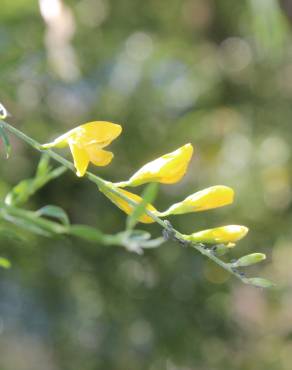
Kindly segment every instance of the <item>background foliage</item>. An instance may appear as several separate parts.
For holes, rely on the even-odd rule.
[[[243,285],[219,270],[193,251],[168,242],[161,247],[139,256],[117,247],[104,247],[70,238],[45,239],[0,224],[1,254],[12,260],[12,269],[0,271],[0,367],[6,370],[121,369],[181,370],[211,369],[290,370],[292,360],[291,273],[291,136],[292,90],[291,1],[261,0],[232,1],[192,0],[145,1],[123,0],[71,0],[60,6],[60,1],[2,0],[0,16],[0,50],[1,100],[13,115],[9,121],[43,143],[77,125],[93,119],[108,120],[122,124],[124,128],[123,136],[111,146],[117,156],[109,167],[94,169],[100,176],[117,181],[125,179],[144,163],[191,141],[196,146],[196,156],[184,181],[177,185],[161,187],[156,201],[158,208],[163,208],[196,190],[215,184],[233,186],[237,195],[234,207],[173,218],[174,225],[183,232],[188,233],[204,228],[231,223],[246,224],[251,233],[234,251],[235,256],[255,251],[267,253],[268,259],[262,266],[262,274],[278,283],[277,291],[267,292]],[[94,185],[68,172],[40,191],[28,204],[28,209],[37,209],[47,204],[57,204],[66,209],[72,222],[93,225],[110,234],[124,229],[125,216],[98,192]],[[13,154],[9,161],[1,160],[0,193],[2,200],[11,187],[24,178],[32,176],[39,159],[36,152],[12,136]],[[156,226],[145,226],[156,237],[162,231]]]

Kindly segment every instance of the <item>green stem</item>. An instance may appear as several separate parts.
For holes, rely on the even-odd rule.
[[[161,225],[168,233],[173,235],[175,239],[186,245],[191,246],[227,271],[238,278],[245,284],[249,284],[248,278],[244,276],[238,271],[232,267],[232,265],[223,261],[215,255],[213,251],[202,244],[198,244],[187,242],[186,241],[180,232],[170,226],[169,222],[165,221],[147,209],[145,209],[145,213],[153,219],[157,223]],[[10,132],[14,134],[19,138],[24,141],[35,149],[41,152],[45,152],[52,158],[71,171],[75,172],[75,168],[72,163],[50,149],[43,150],[41,144],[6,122],[0,119],[1,124]],[[137,203],[115,189],[116,185],[97,176],[87,171],[85,175],[88,179],[100,187],[105,187],[114,194],[127,202],[134,207],[136,207]]]

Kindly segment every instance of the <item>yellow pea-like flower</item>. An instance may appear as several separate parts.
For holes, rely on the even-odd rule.
[[[160,216],[164,216],[182,214],[193,212],[203,211],[224,206],[232,203],[234,198],[234,192],[232,188],[226,186],[216,185],[205,189],[201,191],[195,193],[189,196],[182,201],[178,203],[173,204],[168,210],[159,214]]]
[[[190,235],[184,235],[184,238],[189,241],[205,243],[216,244],[222,243],[227,245],[227,247],[233,247],[235,242],[236,242],[243,238],[248,232],[248,228],[244,226],[238,225],[226,225],[228,226],[216,227],[218,228],[209,229],[197,232]]]
[[[99,187],[100,191],[108,198],[119,208],[127,214],[129,215],[132,214],[133,210],[134,207],[130,204],[124,199],[120,197],[116,194],[112,193],[108,188],[104,187]],[[120,189],[115,187],[115,190],[121,194],[126,196],[130,199],[138,204],[143,200],[141,197],[136,194],[130,192],[123,189]],[[146,223],[151,223],[155,222],[152,218],[145,213],[138,219],[139,222]],[[148,204],[146,208],[148,210],[154,213],[158,212],[157,211],[151,204]]]
[[[82,177],[85,173],[90,162],[97,166],[105,166],[109,164],[113,157],[113,152],[102,150],[121,134],[122,128],[120,125],[109,122],[101,121],[95,121],[84,124],[73,129],[57,138],[53,142],[42,145],[42,149],[46,149],[56,147],[62,148],[68,145],[71,151],[73,158],[75,167],[77,171],[77,176]]]
[[[116,186],[123,187],[127,186],[131,186],[135,187],[146,183],[153,182],[157,182],[165,184],[170,184],[178,182],[182,178],[186,172],[193,153],[193,146],[189,143],[170,153],[164,155],[146,164],[135,173],[128,181],[117,183]]]

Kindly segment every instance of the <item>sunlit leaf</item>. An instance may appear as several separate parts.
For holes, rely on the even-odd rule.
[[[5,258],[1,257],[0,258],[0,267],[7,269],[9,269],[11,266],[11,264],[9,260]]]

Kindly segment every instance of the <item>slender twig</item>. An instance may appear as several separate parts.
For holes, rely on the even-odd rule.
[[[146,208],[145,213],[153,219],[157,223],[163,227],[169,235],[172,235],[174,239],[183,245],[193,247],[199,252],[236,277],[246,284],[250,284],[248,278],[238,270],[232,267],[232,264],[225,262],[216,256],[215,252],[204,244],[193,243],[185,240],[183,235],[177,230],[173,228],[167,220],[163,220]],[[43,150],[41,144],[18,129],[4,121],[0,120],[2,126],[35,149],[41,152],[45,152],[50,157],[61,164],[68,169],[75,172],[74,164],[63,157],[50,149]],[[132,206],[136,208],[137,203],[117,190],[115,185],[88,171],[87,171],[85,175],[88,179],[100,187],[105,187],[114,194],[127,202]]]

